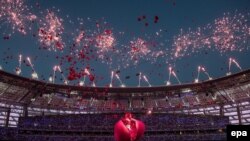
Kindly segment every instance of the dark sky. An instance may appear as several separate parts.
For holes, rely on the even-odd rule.
[[[41,13],[47,9],[54,10],[61,9],[57,13],[63,20],[65,32],[63,39],[66,44],[69,44],[73,37],[75,29],[79,28],[77,18],[82,18],[84,22],[84,27],[91,29],[95,28],[96,21],[106,21],[109,27],[113,32],[117,42],[115,48],[121,49],[125,46],[129,44],[130,41],[138,38],[142,38],[149,41],[157,41],[156,50],[162,50],[167,54],[153,62],[153,58],[146,59],[147,55],[136,65],[132,65],[126,68],[122,67],[127,63],[117,61],[121,56],[117,56],[113,58],[113,65],[108,65],[99,61],[90,61],[90,65],[96,78],[95,80],[98,86],[103,86],[109,84],[111,70],[120,70],[119,76],[124,83],[128,86],[138,86],[138,78],[137,73],[142,72],[146,75],[152,85],[165,85],[165,82],[168,78],[168,65],[173,66],[179,78],[182,83],[192,82],[195,78],[197,74],[197,66],[201,65],[205,66],[211,77],[215,78],[225,76],[228,69],[228,61],[229,57],[235,58],[244,70],[250,67],[249,59],[250,61],[249,43],[243,43],[244,51],[229,51],[222,53],[216,50],[200,50],[188,56],[180,57],[172,60],[173,54],[171,54],[172,46],[175,37],[180,33],[180,29],[186,31],[195,30],[199,27],[206,27],[209,23],[213,23],[215,19],[223,17],[223,14],[228,12],[232,15],[239,13],[246,15],[250,12],[250,0],[184,0],[180,1],[176,0],[72,0],[47,0],[33,1],[27,0],[24,4],[34,7],[29,11],[41,17],[45,15]],[[60,62],[55,56],[64,56],[68,54],[68,45],[65,46],[65,50],[61,52],[57,51],[39,50],[40,45],[36,38],[31,35],[37,31],[39,25],[34,24],[31,32],[26,35],[15,32],[8,40],[0,39],[0,64],[7,72],[15,73],[15,69],[18,64],[18,55],[29,56],[34,64],[35,69],[39,75],[39,77],[42,81],[42,76],[47,80],[52,71],[53,66]],[[0,31],[4,37],[6,33],[11,32],[11,25],[6,25],[5,19],[0,19]],[[30,77],[31,69],[22,63],[22,76]],[[62,66],[66,78],[69,72],[68,65],[66,61]],[[238,72],[236,65],[232,65],[232,72]],[[55,83],[62,83],[60,80],[61,74],[57,73],[58,78]],[[118,86],[120,82],[114,78],[114,85]],[[200,79],[204,80],[208,78],[202,73]],[[177,83],[175,79],[171,77],[173,85]],[[156,24],[154,21],[156,15],[159,19]],[[78,80],[69,83],[74,85]],[[160,36],[155,35],[161,30]],[[147,86],[147,83],[142,82],[142,85]],[[125,33],[120,36],[120,32]],[[39,7],[34,5],[39,4]],[[139,22],[138,18],[142,19]],[[112,53],[107,54],[112,56]],[[72,20],[74,24],[70,23]]]

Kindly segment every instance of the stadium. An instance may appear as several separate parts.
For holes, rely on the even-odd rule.
[[[0,0],[0,7],[0,140],[17,141],[152,141],[221,140],[245,140],[248,132],[250,132],[250,51],[250,0],[237,1],[233,0],[188,1],[168,0],[153,1],[149,0],[126,0],[122,1],[112,0],[106,1],[94,0],[76,1],[56,0]]]
[[[143,140],[191,140],[226,140],[226,124],[250,124],[250,104],[249,100],[250,92],[250,70],[246,70],[241,72],[216,79],[198,83],[158,87],[122,88],[83,87],[59,85],[46,83],[18,76],[2,71],[0,73],[1,85],[1,138],[8,140],[16,140],[20,139],[27,140],[107,140],[113,140],[113,130],[115,122],[117,122],[125,111],[132,113],[146,124],[146,131]]]

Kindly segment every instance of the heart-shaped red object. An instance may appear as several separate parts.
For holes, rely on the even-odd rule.
[[[114,135],[115,141],[138,141],[143,135],[145,130],[145,126],[143,122],[140,121],[133,118],[131,113],[126,113],[124,117],[115,124],[114,131]]]

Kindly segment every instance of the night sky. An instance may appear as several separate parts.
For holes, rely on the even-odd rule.
[[[168,79],[169,72],[168,67],[172,66],[178,77],[182,83],[192,83],[197,75],[197,67],[200,65],[204,66],[211,77],[216,78],[225,76],[228,71],[228,66],[229,58],[232,57],[239,63],[243,70],[250,68],[250,43],[248,43],[250,38],[250,30],[247,39],[236,42],[237,46],[235,50],[231,50],[223,51],[214,49],[213,43],[210,49],[201,46],[193,51],[187,51],[185,56],[174,57],[173,51],[175,47],[173,46],[174,40],[180,33],[181,28],[184,32],[196,31],[198,27],[205,28],[214,23],[216,19],[222,18],[226,12],[232,17],[240,13],[245,16],[248,21],[245,23],[249,29],[250,22],[249,22],[250,0],[191,0],[187,1],[169,0],[84,0],[76,0],[72,1],[66,0],[27,0],[23,3],[29,7],[27,13],[31,13],[37,16],[36,22],[25,22],[25,28],[32,28],[24,35],[13,28],[8,19],[0,16],[0,32],[2,36],[0,40],[0,64],[5,72],[15,73],[15,70],[18,65],[18,58],[19,54],[23,55],[21,76],[30,77],[32,71],[31,67],[27,65],[26,57],[30,57],[35,69],[39,76],[39,80],[48,81],[50,75],[52,75],[54,66],[61,63],[62,71],[66,78],[70,75],[70,67],[78,72],[85,67],[89,67],[91,74],[95,77],[93,81],[99,86],[106,86],[110,84],[111,71],[114,70],[119,75],[122,82],[127,86],[138,86],[138,73],[142,72],[153,86],[164,85]],[[99,53],[94,53],[99,49],[92,44],[88,46],[93,49],[93,57],[87,61],[84,59],[74,59],[75,55],[72,51],[73,41],[81,28],[88,34],[99,34],[110,30],[115,39],[115,43],[113,49]],[[63,50],[50,50],[42,48],[41,42],[38,41],[38,30],[41,26],[47,10],[55,12],[58,17],[62,18],[63,27],[62,38],[65,45]],[[139,38],[145,40],[151,51],[161,51],[164,53],[157,57],[147,54],[138,59],[136,64],[128,52],[132,41],[136,41]],[[83,76],[80,76],[69,82],[70,85],[75,85],[81,80],[83,80]],[[61,74],[57,71],[56,83],[63,84]],[[231,67],[233,73],[241,71],[233,63]],[[120,85],[119,80],[114,77],[113,82],[114,87]],[[99,56],[103,54],[113,59],[108,61]],[[200,73],[200,80],[206,80],[207,76],[203,73]],[[172,75],[171,75],[171,84],[179,84]],[[91,78],[87,77],[86,82],[87,86],[91,84]],[[148,86],[148,84],[142,79],[141,86]],[[204,34],[213,35],[207,30],[203,30]],[[73,50],[80,49],[82,45],[73,48]],[[119,54],[114,52],[118,50],[122,50]],[[73,61],[69,60],[70,55]],[[83,21],[83,25],[78,24]],[[74,60],[77,63],[73,64]]]

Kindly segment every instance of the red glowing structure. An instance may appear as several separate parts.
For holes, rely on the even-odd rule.
[[[131,113],[126,113],[124,117],[115,124],[114,131],[114,135],[115,141],[138,141],[143,135],[145,130],[145,126],[143,122],[140,121],[133,118]]]

